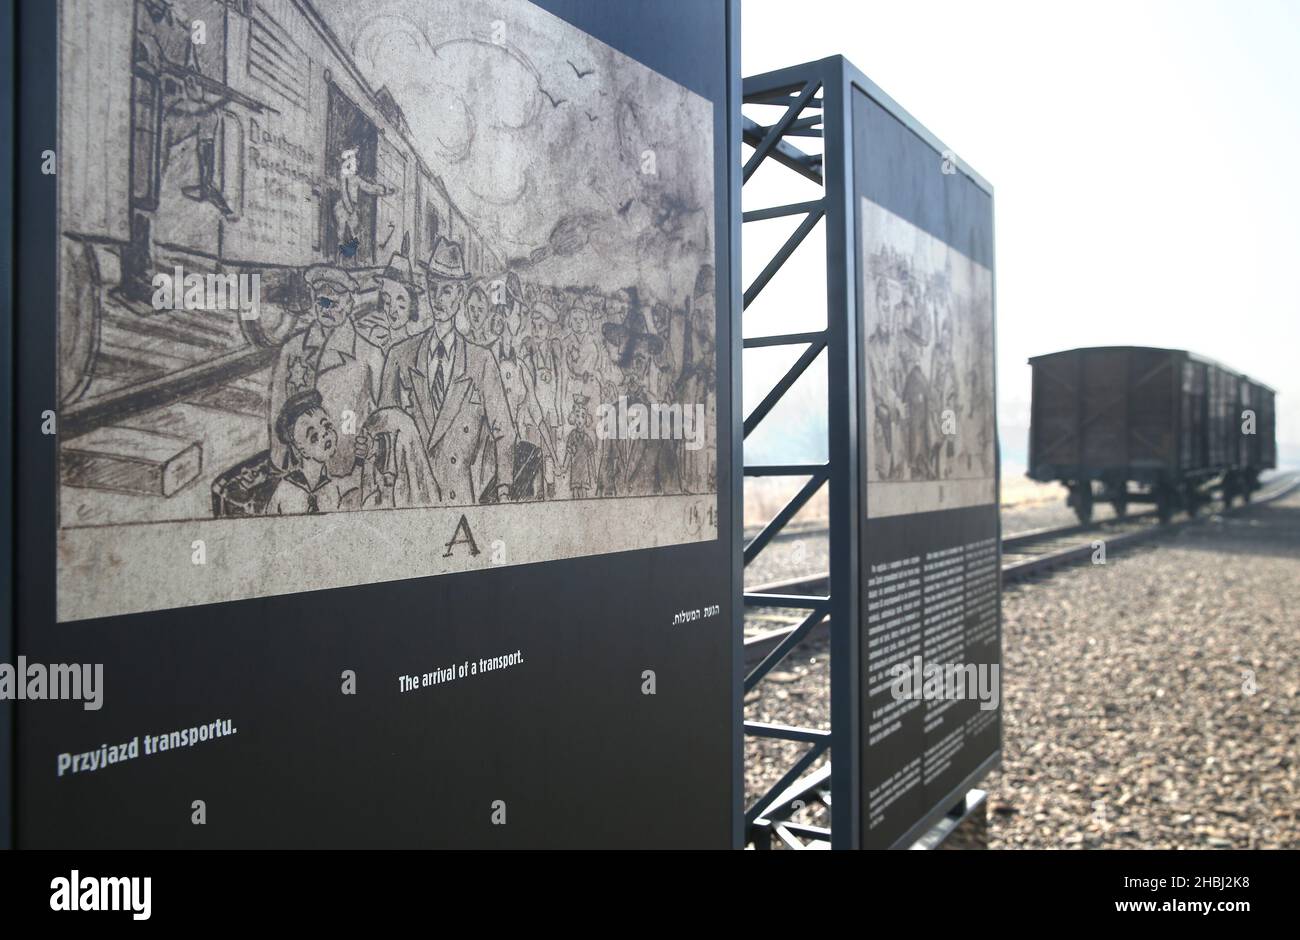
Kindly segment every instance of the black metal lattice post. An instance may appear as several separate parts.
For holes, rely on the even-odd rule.
[[[826,223],[825,276],[826,320],[823,330],[744,339],[744,349],[778,346],[805,347],[794,363],[743,421],[746,439],[823,351],[827,355],[828,459],[825,463],[770,466],[745,464],[745,476],[805,476],[809,480],[745,547],[744,562],[748,566],[817,492],[828,487],[831,507],[829,587],[826,594],[745,593],[745,607],[778,607],[805,610],[804,620],[746,675],[744,689],[750,692],[816,628],[830,618],[831,730],[745,722],[746,735],[804,743],[808,746],[773,786],[745,810],[746,839],[767,848],[774,837],[793,849],[813,842],[851,849],[858,843],[859,730],[858,645],[859,563],[858,389],[852,218],[850,110],[841,57],[831,58],[748,78],[742,83],[745,104],[786,105],[780,119],[768,126],[743,118],[743,141],[754,149],[743,167],[743,182],[748,182],[763,161],[770,160],[822,186],[821,199],[744,212],[744,223],[800,215],[804,218],[744,292],[743,305],[746,310],[820,222]],[[808,826],[790,821],[796,810],[814,799],[831,809],[831,827]],[[823,137],[824,155],[805,153],[786,138]],[[813,772],[808,770],[827,751],[832,759]]]

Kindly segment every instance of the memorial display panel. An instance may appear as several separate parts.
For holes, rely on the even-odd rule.
[[[902,115],[856,87],[852,95],[861,391],[863,432],[859,439],[862,490],[861,759],[863,848],[906,847],[952,807],[997,760],[1000,752],[1000,537],[995,395],[992,192],[957,166],[955,156],[936,148]]]
[[[66,0],[22,4],[23,94],[44,107],[25,108],[19,147],[57,142],[57,178],[20,165],[16,386],[15,656],[102,667],[102,704],[27,701],[16,708],[15,843],[20,846],[435,845],[439,846],[734,845],[737,777],[732,492],[732,91],[737,3],[493,0]],[[687,807],[657,799],[663,779],[677,779],[695,795]]]

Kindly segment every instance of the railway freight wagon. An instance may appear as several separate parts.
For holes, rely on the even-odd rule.
[[[1263,470],[1273,468],[1276,462],[1274,392],[1269,388],[1190,352],[1144,347],[1101,347],[1070,350],[1032,358],[1032,395],[1028,474],[1033,480],[1062,482],[1069,490],[1068,502],[1083,523],[1090,521],[1095,500],[1109,501],[1121,517],[1131,502],[1153,503],[1163,522],[1179,509],[1193,513],[1217,492],[1228,503],[1238,497],[1249,500]]]

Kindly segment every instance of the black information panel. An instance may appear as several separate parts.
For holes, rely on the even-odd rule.
[[[860,338],[863,350],[861,463],[863,522],[862,715],[862,845],[867,848],[906,847],[963,797],[964,791],[995,763],[1000,749],[1000,611],[998,475],[995,404],[992,196],[958,168],[952,154],[943,153],[859,88],[852,103]]]
[[[738,5],[720,0],[455,0],[186,0],[36,0],[19,4],[15,357],[13,655],[28,680],[14,709],[13,844],[20,847],[735,846],[738,836],[738,628],[733,607],[731,332],[735,155],[729,148]]]

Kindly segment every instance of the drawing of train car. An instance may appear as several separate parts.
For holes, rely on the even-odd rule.
[[[241,380],[263,368],[293,327],[305,301],[300,273],[311,264],[329,262],[355,269],[363,287],[407,237],[413,260],[424,259],[439,234],[461,242],[470,271],[484,276],[504,269],[502,261],[451,200],[441,179],[418,154],[401,109],[385,88],[373,88],[307,0],[185,0],[183,22],[170,0],[61,0],[63,35],[60,95],[64,113],[74,110],[96,126],[61,136],[59,175],[62,231],[60,330],[61,425],[65,433],[77,434],[196,395],[240,402],[249,396]],[[256,319],[242,318],[237,310],[171,311],[156,309],[154,277],[178,269],[199,274],[259,274],[262,300]],[[75,34],[94,22],[94,37]]]
[[[419,153],[404,115],[388,89],[373,87],[308,0],[186,0],[182,9],[170,0],[61,0],[60,112],[90,126],[60,127],[59,168],[61,238],[59,330],[60,423],[64,512],[89,521],[110,521],[115,508],[94,496],[95,490],[171,499],[196,480],[196,490],[265,447],[270,367],[286,337],[303,328],[310,301],[301,273],[312,264],[328,263],[350,269],[358,284],[356,318],[376,304],[375,275],[404,244],[417,270],[440,235],[460,243],[469,272],[485,278],[504,271],[504,262],[450,198],[444,182]],[[253,314],[224,302],[188,310],[159,302],[158,276],[176,272],[231,284],[256,275],[259,301]],[[212,435],[214,409],[240,429]]]

